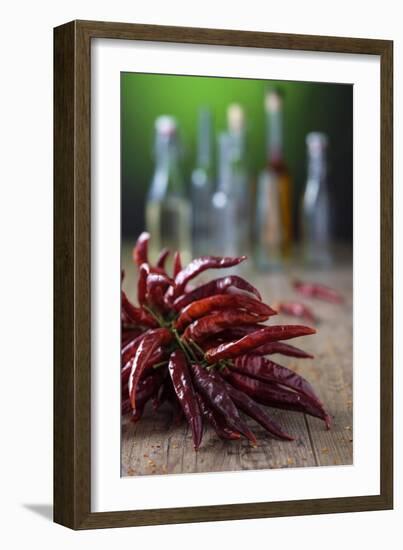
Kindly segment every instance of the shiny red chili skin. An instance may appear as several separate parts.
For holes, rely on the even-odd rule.
[[[275,384],[269,384],[242,374],[237,373],[227,368],[227,370],[222,372],[226,380],[239,389],[260,403],[271,407],[301,412],[324,420],[327,428],[330,428],[330,417],[319,408],[315,406],[304,396],[284,388],[282,388]]]
[[[173,337],[170,331],[164,328],[160,328],[147,331],[138,346],[133,360],[131,373],[128,381],[131,404],[133,409],[135,409],[135,405],[137,386],[145,369],[147,368],[148,362],[154,351],[160,346],[165,345],[171,342]]]
[[[225,293],[232,288],[235,288],[253,295],[259,300],[261,300],[261,296],[258,290],[241,277],[233,275],[215,279],[207,283],[201,285],[175,299],[173,306],[176,311],[180,311],[185,307],[191,303],[204,298],[215,295]]]
[[[235,359],[233,369],[241,373],[265,382],[280,384],[293,390],[303,395],[326,415],[323,404],[317,396],[310,383],[299,374],[264,357],[249,355],[245,355]]]
[[[173,281],[166,275],[158,273],[149,273],[146,280],[147,296],[147,302],[151,305],[155,307],[159,311],[163,313],[169,311],[169,306],[165,302],[164,295],[168,287],[173,286]]]
[[[233,440],[237,440],[241,438],[241,434],[232,430],[227,426],[223,417],[218,415],[215,411],[209,408],[205,402],[200,394],[197,394],[197,398],[199,403],[200,410],[205,418],[211,425],[215,431],[218,436],[223,439]]]
[[[174,255],[173,268],[173,276],[175,280],[177,276],[182,270],[182,265],[181,256],[179,252],[177,250]]]
[[[168,257],[170,254],[170,250],[166,248],[164,248],[160,253],[157,259],[156,263],[156,267],[164,270],[165,272],[165,267],[166,261]]]
[[[214,363],[222,359],[226,359],[236,357],[246,353],[269,342],[284,340],[305,335],[313,334],[317,331],[312,328],[299,325],[275,325],[269,326],[247,335],[240,339],[235,341],[221,344],[215,348],[208,350],[205,354],[205,359],[210,363]]]
[[[257,322],[267,320],[267,315],[255,315],[253,314],[235,310],[224,310],[216,313],[213,313],[197,320],[187,327],[184,333],[184,338],[188,340],[193,340],[198,342],[236,324],[254,324]]]
[[[203,256],[204,257],[197,258],[192,261],[175,276],[175,289],[174,296],[177,297],[183,293],[188,282],[195,277],[206,270],[211,269],[218,269],[232,267],[239,264],[246,259],[246,256],[238,257],[225,257]]]
[[[219,294],[201,299],[190,304],[182,310],[175,324],[177,330],[182,330],[190,323],[206,315],[215,311],[228,309],[239,310],[243,310],[254,315],[265,315],[269,316],[277,314],[272,308],[264,303],[246,295],[238,294]]]
[[[202,366],[192,363],[191,367],[194,383],[197,389],[202,396],[212,408],[223,416],[229,428],[242,434],[254,444],[256,444],[256,438],[246,425],[241,418],[235,405],[228,394],[223,384],[214,379]]]
[[[243,392],[239,391],[230,384],[224,381],[223,380],[224,385],[233,401],[242,411],[264,427],[270,434],[282,440],[286,440],[290,441],[295,439],[293,437],[282,430],[278,424],[271,419],[268,415],[253,399]]]
[[[131,323],[136,326],[142,326],[152,328],[154,328],[158,326],[157,322],[146,312],[142,309],[132,305],[124,291],[121,292],[122,298],[122,309],[130,320]]]
[[[203,422],[201,413],[192,381],[184,353],[180,350],[176,350],[170,356],[168,368],[172,383],[178,399],[192,432],[193,441],[195,450],[198,450],[201,443],[203,432]]]
[[[132,421],[136,421],[140,419],[143,413],[144,408],[147,403],[157,392],[163,381],[163,377],[161,373],[155,372],[142,379],[139,383],[137,389],[136,394],[136,405],[132,412]]]
[[[150,237],[149,233],[143,232],[138,238],[136,245],[133,251],[133,260],[139,268],[143,263],[148,263],[148,244]]]
[[[314,357],[312,354],[308,353],[301,349],[283,342],[272,342],[256,348],[252,351],[253,355],[261,355],[259,356],[278,354],[285,356],[293,357],[298,358],[306,358],[313,359]]]

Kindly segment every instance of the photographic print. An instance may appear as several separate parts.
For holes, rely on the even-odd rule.
[[[353,465],[353,302],[353,85],[340,84],[152,74],[121,72],[121,263],[122,277],[121,336],[121,476],[134,476]]]

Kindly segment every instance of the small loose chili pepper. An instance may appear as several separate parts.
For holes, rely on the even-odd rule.
[[[291,302],[279,302],[274,304],[274,308],[280,313],[286,315],[301,318],[311,323],[316,323],[317,320],[312,311],[309,307],[299,302],[289,301]]]
[[[172,341],[173,336],[170,331],[164,328],[160,328],[147,331],[138,346],[135,355],[133,359],[132,368],[129,379],[129,391],[132,408],[135,409],[135,405],[137,386],[143,373],[147,366],[149,358],[151,357],[155,349]]]
[[[227,380],[238,389],[242,391],[260,403],[271,407],[301,412],[324,420],[327,428],[330,428],[330,417],[319,408],[313,405],[305,396],[274,384],[269,384],[242,374],[237,373],[229,369],[222,372]]]
[[[170,356],[168,368],[176,395],[192,431],[193,442],[195,450],[198,450],[201,443],[203,431],[203,425],[201,413],[188,368],[184,353],[180,350],[176,350]]]
[[[122,298],[122,309],[130,320],[134,325],[147,327],[154,328],[158,326],[157,322],[145,311],[143,309],[133,306],[127,297],[124,291],[121,292]]]
[[[233,275],[216,279],[201,285],[189,292],[175,299],[173,306],[176,311],[179,311],[189,304],[200,299],[219,294],[225,293],[228,289],[235,288],[254,295],[257,299],[261,300],[261,296],[258,290],[245,280],[238,276]]]
[[[136,265],[139,267],[144,263],[148,264],[148,244],[150,237],[149,233],[143,232],[139,237],[137,241],[136,245],[133,251],[133,259]]]
[[[205,402],[200,394],[197,394],[197,398],[199,403],[200,410],[205,418],[211,425],[215,431],[218,436],[223,439],[236,440],[240,439],[241,435],[240,433],[228,428],[222,416],[219,416],[216,412],[209,408]]]
[[[246,259],[246,256],[236,257],[226,257],[204,256],[193,260],[175,276],[175,297],[176,297],[182,294],[188,282],[195,277],[206,270],[211,269],[218,269],[232,267],[242,262]]]
[[[221,344],[215,348],[209,349],[205,355],[205,359],[210,363],[214,363],[222,359],[232,358],[244,354],[249,351],[259,347],[269,342],[284,340],[305,335],[313,334],[317,331],[313,328],[297,325],[275,325],[266,327],[251,333],[238,340],[231,342]]]
[[[166,248],[164,248],[160,253],[157,259],[156,263],[156,267],[165,270],[165,264],[168,257],[170,253],[170,250]]]
[[[280,439],[290,441],[295,439],[292,436],[283,431],[277,423],[271,419],[267,413],[250,397],[246,394],[238,390],[231,385],[223,381],[225,387],[234,403],[246,414],[260,424],[272,435]]]
[[[308,297],[312,297],[317,298],[334,303],[340,303],[344,302],[343,296],[337,291],[327,286],[317,283],[309,283],[296,280],[293,284],[294,288],[300,293]]]
[[[228,295],[230,294],[217,294],[194,302],[185,307],[181,313],[175,324],[177,330],[183,330],[189,323],[206,315],[214,311],[226,309],[240,310],[241,309],[249,313],[256,315],[265,315],[269,316],[277,314],[271,307],[262,302],[248,296],[240,294]]]
[[[293,390],[303,395],[326,414],[322,403],[315,393],[310,383],[299,374],[266,358],[252,355],[245,355],[235,359],[233,369],[254,378],[267,382],[280,384]]]
[[[235,405],[228,394],[223,384],[219,382],[208,374],[204,367],[193,363],[191,366],[195,385],[210,406],[219,413],[222,414],[229,428],[243,435],[252,442],[253,445],[256,445],[256,438],[246,425],[241,418]]]
[[[196,342],[200,342],[204,338],[209,337],[235,324],[254,324],[258,321],[262,321],[267,320],[268,316],[266,315],[258,315],[230,309],[231,310],[225,310],[210,314],[195,321],[187,327],[184,333],[184,338],[188,340],[193,340]]]
[[[301,349],[291,345],[280,342],[271,342],[273,343],[268,343],[253,350],[253,355],[257,355],[262,356],[267,355],[280,354],[286,356],[300,358],[308,358],[313,359],[314,357],[312,354],[308,353]]]

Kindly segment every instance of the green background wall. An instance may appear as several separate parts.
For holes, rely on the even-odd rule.
[[[144,200],[153,171],[152,150],[155,118],[162,114],[173,114],[179,121],[185,152],[183,166],[188,183],[195,160],[197,124],[197,111],[200,106],[208,106],[212,109],[216,133],[226,128],[226,109],[229,103],[238,102],[244,106],[247,117],[248,139],[248,160],[252,177],[256,177],[265,163],[265,115],[263,102],[265,90],[271,86],[279,88],[285,93],[284,120],[285,156],[294,182],[294,215],[296,226],[298,206],[306,177],[305,136],[310,131],[325,131],[329,136],[330,186],[336,218],[335,237],[340,240],[350,241],[352,237],[352,199],[353,89],[352,85],[278,81],[122,73],[121,78],[122,234],[124,239],[134,240],[144,228]]]

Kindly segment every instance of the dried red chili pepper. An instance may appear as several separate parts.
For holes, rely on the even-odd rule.
[[[233,369],[254,378],[267,382],[280,384],[293,390],[303,395],[309,400],[325,414],[324,406],[315,393],[310,383],[297,373],[268,359],[257,356],[245,356],[235,358]]]
[[[121,292],[122,298],[122,308],[125,313],[132,323],[137,326],[141,326],[153,328],[157,328],[158,324],[148,313],[141,308],[138,308],[132,305],[128,299],[124,291]]]
[[[122,325],[122,329],[121,342],[123,348],[127,343],[128,343],[132,341],[133,339],[142,334],[142,330],[139,328],[134,328],[136,329],[125,327],[125,325]]]
[[[149,233],[143,232],[139,237],[137,241],[136,245],[133,251],[133,259],[136,265],[139,267],[144,263],[148,264],[148,244],[150,237]]]
[[[164,248],[160,253],[157,259],[156,263],[156,267],[161,269],[165,270],[165,264],[168,257],[170,253],[170,250],[166,248]]]
[[[309,358],[313,360],[314,356],[294,346],[280,342],[271,342],[273,343],[268,343],[253,350],[253,354],[261,356],[267,355],[280,354],[286,356],[300,358]]]
[[[301,318],[313,324],[317,322],[317,320],[313,313],[311,309],[305,305],[299,302],[279,302],[274,305],[274,307],[279,313],[290,316]]]
[[[194,384],[210,406],[224,417],[227,425],[231,429],[242,434],[255,445],[256,443],[256,438],[246,425],[241,418],[235,405],[228,394],[223,384],[219,382],[211,376],[208,373],[203,367],[197,364],[192,364],[192,369]]]
[[[164,360],[168,361],[166,350],[159,346],[151,355],[147,362],[147,364],[144,369],[143,374],[146,375],[151,372],[155,372],[154,366]],[[127,394],[128,392],[128,383],[130,375],[135,354],[137,350],[137,346],[132,355],[122,367],[121,372],[121,380],[122,386],[127,386]]]
[[[309,283],[296,280],[293,284],[294,288],[300,293],[304,295],[304,296],[317,298],[334,303],[340,303],[344,302],[343,296],[337,291],[327,286],[317,283]]]
[[[292,356],[307,357],[307,353],[286,344],[282,340],[314,333],[314,329],[300,326],[267,326],[261,323],[275,312],[261,301],[261,296],[251,284],[238,276],[222,277],[191,290],[188,282],[208,268],[220,268],[235,265],[244,259],[208,257],[196,259],[185,268],[181,267],[179,253],[175,254],[173,280],[164,270],[168,251],[161,252],[155,267],[148,264],[148,234],[142,234],[132,255],[139,268],[138,296],[140,307],[135,307],[122,291],[121,323],[122,327],[122,409],[125,414],[131,409],[134,421],[140,417],[145,405],[152,397],[156,409],[165,399],[172,407],[175,419],[179,421],[184,414],[192,430],[195,448],[199,447],[202,435],[201,418],[206,418],[221,438],[238,438],[243,435],[255,443],[256,439],[240,416],[239,409],[262,424],[272,435],[289,438],[257,403],[303,412],[323,419],[329,425],[330,419],[308,382],[288,369],[264,359],[264,355],[279,353]]]
[[[234,431],[227,427],[223,418],[221,417],[214,411],[207,406],[200,394],[197,394],[197,398],[199,403],[200,410],[205,418],[211,425],[215,431],[218,436],[223,439],[236,440],[241,439],[241,433]]]
[[[163,379],[162,375],[159,373],[154,373],[149,375],[140,381],[137,388],[136,395],[136,405],[132,412],[132,420],[137,421],[141,418],[144,408],[147,403],[157,392],[162,383]]]
[[[246,311],[255,315],[263,315],[268,317],[277,313],[270,307],[262,302],[248,296],[240,294],[233,295],[225,294],[219,294],[196,301],[190,304],[183,309],[175,324],[176,330],[182,330],[190,323],[214,311],[220,310],[231,309],[236,310],[241,309]]]
[[[187,327],[184,333],[184,339],[191,340],[198,342],[209,336],[213,335],[235,324],[254,324],[258,321],[262,321],[267,319],[268,315],[257,315],[235,310],[225,310],[208,315],[197,320]],[[208,355],[208,351],[205,358],[208,359]]]
[[[191,428],[194,446],[197,451],[201,443],[203,431],[203,425],[202,418],[197,399],[194,389],[184,353],[180,350],[176,350],[171,354],[168,367],[174,389],[185,416]]]
[[[219,269],[232,267],[242,262],[246,259],[246,256],[238,257],[224,257],[204,256],[193,260],[175,276],[175,296],[178,296],[183,293],[187,283],[201,273],[209,269]]]
[[[214,348],[208,350],[205,355],[206,360],[210,363],[214,363],[220,360],[236,357],[244,354],[269,342],[284,340],[300,336],[313,334],[316,332],[313,328],[297,325],[276,325],[263,328],[244,337],[239,340],[222,344]]]
[[[254,295],[257,299],[261,300],[261,296],[258,290],[245,280],[238,276],[233,275],[216,279],[207,283],[201,285],[189,292],[175,299],[172,307],[177,311],[179,311],[189,304],[206,297],[224,293],[229,289],[234,288]]]
[[[149,330],[139,344],[134,358],[128,384],[129,384],[130,401],[133,409],[135,409],[136,393],[138,383],[148,363],[148,361],[155,349],[172,341],[173,336],[170,331],[164,328],[157,328],[159,329]]]
[[[181,256],[179,252],[177,250],[174,255],[173,268],[173,276],[175,280],[177,276],[182,270],[182,265]]]
[[[228,370],[224,372],[226,380],[228,381],[238,389],[244,392],[260,403],[271,407],[301,412],[324,420],[327,428],[330,428],[330,417],[304,396],[300,394],[274,384],[266,383],[239,373]]]
[[[238,390],[231,385],[223,381],[225,387],[234,403],[246,414],[260,424],[272,435],[280,439],[290,441],[295,439],[292,436],[283,431],[277,423],[271,419],[265,411],[251,398],[246,394]]]
[[[158,311],[163,312],[168,311],[169,307],[164,300],[164,296],[167,288],[173,285],[173,281],[166,275],[158,273],[149,273],[146,280],[147,296],[147,302],[156,307]]]

